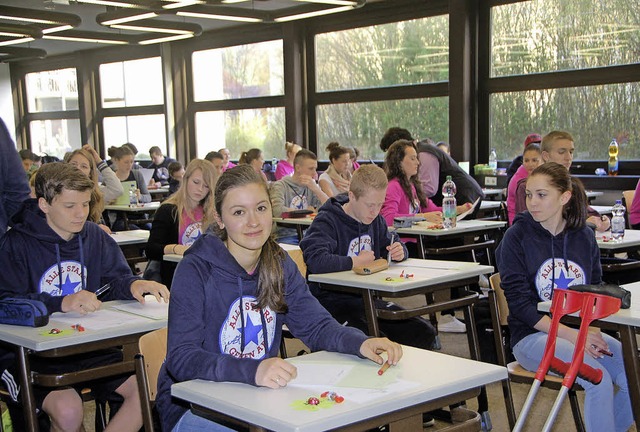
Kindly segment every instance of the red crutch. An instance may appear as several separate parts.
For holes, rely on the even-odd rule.
[[[545,424],[545,431],[549,429],[555,418],[560,405],[566,394],[573,384],[577,375],[595,384],[599,383],[602,377],[602,370],[594,369],[583,363],[583,351],[589,325],[593,320],[607,316],[619,309],[621,300],[611,297],[562,289],[555,289],[551,309],[552,319],[545,348],[545,352],[535,376],[535,379],[513,430],[518,432],[522,430],[526,418],[541,384],[550,368],[561,375],[568,375],[571,381],[563,380],[563,386],[570,384],[561,393],[560,401],[556,400],[557,407],[555,413],[553,410],[547,421],[549,425]],[[582,321],[572,363],[569,364],[555,357],[556,340],[560,319],[564,316],[581,310]],[[617,308],[613,311],[608,306],[607,298],[617,302]],[[592,300],[597,297],[606,299],[602,301]]]

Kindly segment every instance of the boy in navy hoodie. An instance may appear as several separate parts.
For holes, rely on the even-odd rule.
[[[354,267],[368,264],[379,258],[386,258],[389,253],[393,261],[403,261],[409,256],[404,244],[399,241],[392,242],[384,218],[379,214],[385,198],[388,181],[383,170],[373,164],[361,166],[353,175],[348,196],[343,194],[330,198],[321,208],[300,244],[309,274],[325,273],[350,270]],[[309,286],[312,293],[337,321],[360,329],[367,333],[367,327],[362,296],[321,289],[319,283],[309,282]],[[425,349],[431,349],[435,339],[436,331],[429,321],[419,318],[413,318],[406,320],[380,320],[381,331],[390,339],[396,342]],[[376,307],[397,310],[401,308],[390,302],[376,300]]]
[[[37,299],[45,304],[49,312],[74,312],[85,314],[99,310],[101,302],[93,292],[108,282],[111,286],[102,300],[135,299],[143,303],[146,292],[155,295],[158,300],[170,298],[166,286],[150,281],[144,281],[133,275],[121,251],[113,239],[95,224],[87,221],[94,183],[75,166],[63,163],[44,164],[36,173],[35,188],[37,198],[26,201],[21,211],[13,217],[14,226],[0,241],[0,298],[8,297]],[[136,431],[143,425],[135,376],[122,376],[82,384],[75,388],[55,389],[33,386],[37,406],[50,416],[51,430],[79,430],[82,426],[83,408],[78,389],[89,386],[99,399],[110,399],[113,391],[123,398],[123,403],[116,415],[112,417],[108,429],[123,431]],[[32,369],[47,373],[65,373],[120,361],[121,352],[101,351],[41,362],[37,357],[32,359]],[[15,365],[15,359],[1,376],[8,389],[14,389],[12,396],[17,403],[19,388],[13,382],[11,371]]]

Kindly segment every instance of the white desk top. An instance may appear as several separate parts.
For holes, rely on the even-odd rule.
[[[464,233],[479,232],[498,229],[507,225],[507,221],[501,221],[469,220],[461,220],[463,221],[458,221],[456,227],[448,230],[440,229],[428,229],[427,227],[433,224],[426,222],[422,222],[409,228],[399,228],[395,231],[400,234],[409,234],[436,237],[464,234]]]
[[[105,210],[115,211],[138,212],[142,212],[155,211],[160,207],[161,203],[159,202],[151,202],[142,204],[136,207],[131,207],[128,205],[106,205]]]
[[[312,221],[313,223],[314,218],[309,217],[293,218],[281,218],[273,217],[272,220],[276,223],[284,223],[298,225],[304,225],[306,226],[311,225]]]
[[[596,198],[594,197],[602,196],[604,193],[601,191],[586,191],[587,198]]]
[[[139,244],[143,244],[147,242],[149,238],[150,231],[146,230],[139,230],[134,230],[114,232],[110,235],[116,242],[118,245]]]
[[[501,205],[501,201],[489,201],[483,200],[480,204],[480,210],[494,210],[499,209]]]
[[[482,189],[485,196],[501,195],[503,193],[503,189],[497,188],[484,188]]]
[[[403,346],[404,354],[398,365],[386,372],[396,374],[397,378],[410,384],[394,392],[391,386],[381,390],[367,390],[371,392],[380,391],[380,396],[363,403],[349,399],[349,389],[337,387],[300,387],[292,385],[276,390],[244,384],[195,380],[172,385],[171,391],[174,396],[268,429],[283,432],[312,432],[332,429],[385,413],[419,404],[458,392],[471,389],[507,378],[506,368],[430,351]],[[376,379],[379,366],[368,360],[338,353],[319,352],[290,359],[294,363],[334,364],[339,363],[352,365],[366,376],[370,370],[372,380]],[[297,410],[290,404],[330,390],[346,397],[344,402],[319,411]]]
[[[392,263],[388,269],[371,275],[359,275],[350,270],[323,274],[309,274],[309,280],[315,282],[388,292],[401,292],[406,290],[439,284],[491,273],[495,270],[492,266],[480,265],[473,263],[454,261],[428,260],[419,259],[409,259],[399,263]],[[413,274],[412,278],[399,278],[402,271]],[[386,278],[393,278],[387,281]]]
[[[589,207],[596,211],[601,215],[612,214],[612,207],[614,206],[608,205],[594,205]]]
[[[169,191],[169,186],[165,186],[155,189],[148,189],[148,192],[153,195],[153,194],[157,194],[168,193]]]
[[[622,286],[631,292],[631,307],[628,309],[621,309],[616,313],[608,317],[601,320],[601,321],[638,327],[640,327],[640,282],[636,282],[628,284]],[[551,301],[538,303],[538,310],[545,312],[549,312],[551,305]]]
[[[611,232],[601,233],[597,233],[596,236],[598,247],[602,250],[613,250],[626,248],[638,246],[640,249],[640,230],[634,230],[626,229],[624,237],[620,242],[607,241],[603,241],[603,234],[607,239],[611,239]]]
[[[152,331],[166,326],[168,321],[164,319],[156,320],[114,310],[110,306],[127,303],[133,303],[137,301],[113,301],[104,303],[102,307],[116,313],[122,314],[122,325],[96,330],[87,328],[84,332],[72,332],[55,335],[48,334],[52,328],[69,329],[71,325],[50,319],[49,323],[45,326],[36,328],[0,324],[0,340],[4,341],[36,351],[41,351],[75,345],[143,332]],[[142,319],[131,320],[132,315]],[[81,317],[77,322],[82,323]]]

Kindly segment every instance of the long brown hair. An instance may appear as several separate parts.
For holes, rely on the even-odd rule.
[[[90,169],[89,178],[93,182],[94,186],[92,193],[91,205],[88,220],[98,224],[102,219],[102,212],[103,214],[105,204],[103,195],[99,188],[99,179],[97,169],[94,158],[90,153],[83,149],[76,149],[76,150],[66,153],[64,157],[64,163],[70,163],[71,159],[76,155],[80,155],[88,160]]]
[[[586,193],[581,181],[577,178],[570,175],[568,170],[564,166],[554,162],[547,162],[536,168],[530,175],[528,179],[538,175],[542,175],[547,176],[550,186],[558,190],[561,194],[567,191],[571,191],[571,198],[563,207],[563,218],[566,222],[566,228],[571,229],[581,228],[585,226],[587,217],[587,207],[588,203]]]
[[[411,185],[415,187],[416,195],[421,207],[426,207],[427,203],[426,196],[423,190],[417,174],[408,179],[402,168],[402,162],[406,154],[406,148],[411,147],[417,151],[415,144],[411,141],[402,139],[393,143],[389,148],[385,156],[385,161],[384,165],[388,180],[397,178],[405,194],[412,203],[414,198],[412,192]]]
[[[214,201],[213,196],[217,178],[214,166],[211,162],[200,159],[193,159],[187,166],[178,191],[165,200],[161,205],[172,204],[175,206],[173,217],[178,220],[180,226],[182,223],[183,213],[185,209],[190,219],[195,220],[192,210],[187,208],[188,199],[187,185],[190,178],[196,170],[201,170],[203,181],[209,188],[209,192],[198,204],[203,208],[202,231],[203,233],[214,220]]]
[[[283,313],[287,311],[287,306],[284,296],[285,285],[284,280],[283,264],[285,257],[285,253],[275,240],[272,233],[262,247],[259,259],[259,275],[257,303],[260,308],[268,307],[277,312]],[[223,203],[228,194],[237,188],[257,183],[264,191],[265,195],[269,197],[267,182],[249,165],[239,165],[227,170],[220,176],[216,185],[214,197],[216,213],[221,216]],[[216,231],[222,240],[226,241],[228,237],[226,230],[216,225]]]

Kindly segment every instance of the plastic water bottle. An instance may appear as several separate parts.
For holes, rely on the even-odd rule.
[[[456,192],[456,185],[452,180],[451,176],[447,176],[442,188],[443,199],[442,203],[443,221],[443,228],[446,229],[455,228],[457,215],[456,214],[456,200],[455,196]]]
[[[489,157],[489,164],[488,162],[489,167],[493,172],[495,174],[497,170],[498,164],[497,154],[495,148],[492,148]]]
[[[625,208],[622,204],[621,200],[617,200],[615,204],[612,208],[612,212],[613,216],[611,220],[611,236],[614,241],[619,242],[624,238],[625,226],[625,221],[624,216],[625,212]]]
[[[616,139],[614,137],[608,147],[609,158],[608,165],[608,174],[611,176],[616,176],[618,173],[618,160],[619,146]]]
[[[271,163],[271,171],[274,172],[276,171],[276,168],[278,163],[278,159],[275,157],[273,157]]]
[[[133,208],[138,206],[139,204],[135,186],[132,185],[129,190],[129,195],[130,207]]]

